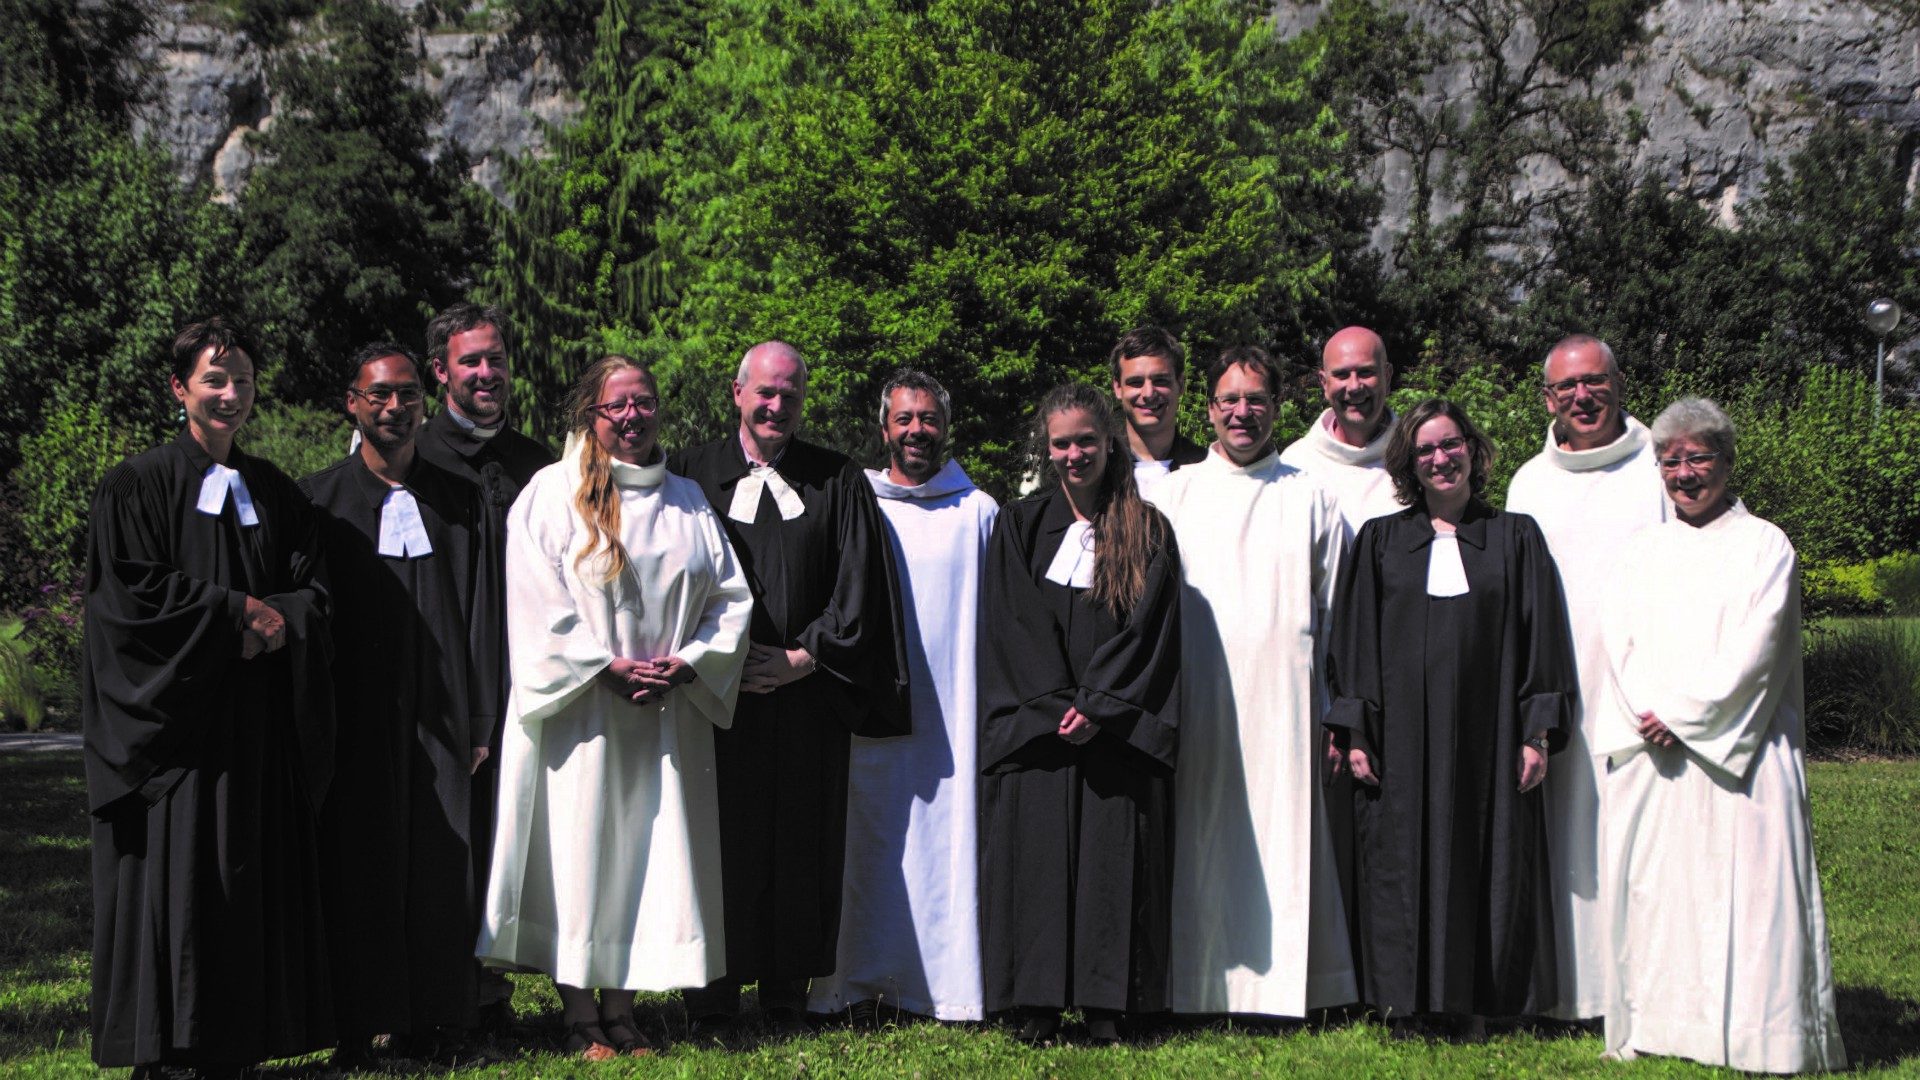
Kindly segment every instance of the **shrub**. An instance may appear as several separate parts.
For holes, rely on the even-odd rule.
[[[305,406],[276,404],[258,407],[239,439],[247,452],[271,461],[291,477],[298,479],[333,464],[347,452],[351,437],[350,426],[342,412]]]
[[[8,616],[0,620],[0,720],[10,725],[18,720],[27,731],[37,731],[44,722],[46,714],[39,673],[32,662],[29,649],[24,640],[25,623],[19,617]]]
[[[40,431],[20,441],[21,461],[12,474],[12,482],[19,495],[15,520],[26,549],[40,565],[34,581],[72,579],[84,564],[87,510],[94,491],[107,469],[144,445],[148,434],[135,427],[110,421],[98,404],[90,401],[63,403],[49,413]]]
[[[1847,752],[1898,755],[1920,754],[1920,624],[1912,620],[1882,619],[1837,620],[1807,633],[1805,663],[1807,746],[1817,752]]]

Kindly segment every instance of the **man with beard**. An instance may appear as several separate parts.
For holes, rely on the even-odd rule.
[[[1607,701],[1609,663],[1600,638],[1600,608],[1617,585],[1611,568],[1625,541],[1642,527],[1666,521],[1669,504],[1647,426],[1623,411],[1624,380],[1610,348],[1596,337],[1575,334],[1551,349],[1543,368],[1543,398],[1552,422],[1541,453],[1519,467],[1509,489],[1506,509],[1532,516],[1540,525],[1563,580],[1581,689],[1566,747],[1546,779],[1548,845],[1560,985],[1556,1018],[1589,1021],[1604,1015],[1608,1002],[1606,976],[1612,956],[1606,936],[1608,890],[1600,880],[1599,827],[1603,768],[1589,751],[1595,704]]]
[[[1356,532],[1365,520],[1398,512],[1402,508],[1394,497],[1392,483],[1384,463],[1384,452],[1396,422],[1386,402],[1393,371],[1382,338],[1368,327],[1350,326],[1335,333],[1324,346],[1318,377],[1327,407],[1305,435],[1284,448],[1280,460],[1314,477],[1336,495],[1350,532]]]
[[[809,1002],[816,1013],[848,1009],[856,1026],[872,1026],[881,1006],[950,1021],[983,1019],[976,861],[977,730],[975,668],[982,561],[999,506],[946,454],[951,418],[950,396],[935,379],[919,371],[903,370],[886,383],[880,399],[881,430],[890,454],[887,469],[865,471],[886,523],[901,593],[912,705],[912,731],[905,739],[853,739],[847,811],[846,867],[837,965],[831,978],[815,980]]]
[[[755,601],[750,631],[752,643],[731,728],[715,731],[728,974],[703,989],[686,992],[695,1037],[725,1037],[732,1028],[742,984],[758,981],[761,1009],[777,1035],[803,1032],[806,980],[833,972],[841,913],[850,735],[903,735],[908,727],[907,666],[899,633],[900,606],[882,521],[869,482],[847,457],[797,439],[806,388],[807,369],[796,349],[772,340],[753,347],[744,356],[731,390],[740,418],[738,431],[670,456],[669,469],[702,485],[747,573]]]
[[[466,1029],[477,1020],[472,926],[478,917],[471,825],[471,775],[485,759],[498,710],[499,635],[473,616],[489,578],[479,490],[415,452],[425,398],[419,362],[401,346],[381,341],[360,349],[350,361],[346,408],[361,439],[350,456],[300,483],[322,515],[334,602],[335,690],[340,707],[336,780],[321,819],[322,853],[340,1064],[364,1065],[373,1035],[390,1033],[426,1050],[436,1028]]]
[[[446,391],[443,409],[426,422],[417,442],[420,456],[480,488],[484,505],[484,537],[488,546],[487,581],[475,610],[475,622],[492,632],[492,656],[505,657],[504,564],[506,516],[516,497],[535,472],[556,460],[546,447],[506,424],[506,409],[511,387],[511,365],[505,338],[506,319],[499,310],[463,302],[452,305],[429,322],[426,333],[429,358],[436,378]],[[494,828],[500,717],[496,716],[487,739],[490,757],[473,775],[473,821],[470,832],[475,842],[476,891],[485,891]],[[479,975],[480,1026],[500,1035],[510,1029],[512,985],[504,976],[483,968]],[[504,662],[497,664],[498,700],[504,702],[508,675]],[[478,921],[470,928],[477,938]]]
[[[1327,743],[1320,730],[1327,617],[1347,536],[1337,503],[1324,486],[1279,459],[1271,440],[1282,377],[1279,367],[1261,348],[1231,348],[1208,367],[1209,415],[1218,436],[1206,460],[1169,478],[1155,501],[1172,523],[1183,558],[1181,744],[1176,778],[1171,1002],[1175,1013],[1298,1016],[1356,999],[1356,980],[1321,771]]]
[[[1178,409],[1184,381],[1184,351],[1172,334],[1159,326],[1142,326],[1123,335],[1108,353],[1113,392],[1125,421],[1129,448],[1133,454],[1136,485],[1142,497],[1151,500],[1153,489],[1173,471],[1203,461],[1207,451],[1177,433]]]

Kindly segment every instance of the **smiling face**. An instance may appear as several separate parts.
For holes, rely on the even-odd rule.
[[[945,450],[947,425],[935,396],[926,390],[898,387],[891,392],[885,420],[884,435],[890,458],[890,470],[896,481],[908,486],[922,485],[939,470]]]
[[[1071,497],[1090,497],[1096,492],[1107,463],[1109,451],[1106,438],[1096,425],[1091,414],[1084,409],[1068,408],[1047,417],[1046,429],[1049,460],[1063,487]]]
[[[1265,456],[1271,446],[1271,434],[1276,418],[1276,399],[1264,373],[1258,368],[1243,364],[1234,364],[1224,371],[1213,389],[1208,408],[1208,415],[1223,453],[1237,465],[1248,465]]]
[[[636,369],[624,368],[610,373],[602,384],[593,411],[591,435],[611,457],[629,464],[648,464],[654,455],[659,426],[657,389],[650,376]]]
[[[1361,433],[1370,440],[1377,432],[1387,407],[1386,385],[1391,375],[1391,367],[1384,358],[1384,349],[1377,335],[1363,328],[1351,327],[1335,335],[1324,348],[1318,376],[1324,399],[1333,413],[1336,424],[1344,431]]]
[[[1574,451],[1594,449],[1607,444],[1619,435],[1622,422],[1620,404],[1620,379],[1604,346],[1595,340],[1559,348],[1549,358],[1545,366],[1545,401],[1553,420],[1555,439]]]
[[[437,379],[447,387],[449,407],[479,426],[490,427],[503,421],[510,378],[510,365],[499,330],[489,324],[482,324],[472,329],[451,335],[448,340],[445,360],[435,360],[433,366]]]
[[[1146,355],[1123,358],[1118,363],[1119,375],[1112,385],[1113,394],[1120,404],[1126,423],[1142,440],[1151,440],[1163,433],[1172,431],[1175,424],[1179,394],[1179,377],[1171,360],[1165,356]]]
[[[1416,430],[1413,442],[1414,470],[1429,507],[1444,506],[1471,495],[1471,450],[1458,424],[1450,417],[1442,415],[1425,422]]]
[[[347,409],[363,439],[387,456],[404,447],[413,439],[424,416],[424,392],[417,370],[405,356],[388,355],[377,358],[361,367],[346,398]]]
[[[229,348],[222,352],[215,346],[208,346],[197,355],[191,372],[184,382],[176,375],[170,378],[171,390],[185,412],[188,425],[195,439],[218,459],[223,460],[235,434],[249,417],[255,396],[254,369],[250,355],[238,348]]]
[[[1731,473],[1731,461],[1707,442],[1694,436],[1680,435],[1671,439],[1659,449],[1658,457],[1662,480],[1680,518],[1691,524],[1702,525],[1718,516],[1728,505],[1727,491]]]
[[[755,443],[765,457],[771,459],[797,431],[802,415],[806,387],[804,369],[795,357],[782,351],[757,347],[748,356],[744,381],[737,380],[732,384],[734,401],[740,413],[742,432]]]

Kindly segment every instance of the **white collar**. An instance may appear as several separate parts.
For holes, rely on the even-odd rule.
[[[924,483],[916,486],[900,485],[892,480],[888,471],[883,469],[868,469],[864,471],[877,497],[889,499],[927,500],[941,498],[969,490],[975,486],[958,462],[950,458],[942,465],[941,469]]]
[[[1607,444],[1590,450],[1578,451],[1566,449],[1558,444],[1550,424],[1546,437],[1544,454],[1548,460],[1557,467],[1570,472],[1580,472],[1607,467],[1629,457],[1650,444],[1650,433],[1646,426],[1631,416],[1623,413],[1624,429],[1621,435]]]
[[[1384,462],[1387,445],[1397,425],[1398,418],[1390,411],[1386,414],[1380,430],[1364,447],[1354,447],[1336,438],[1333,409],[1327,407],[1311,426],[1306,437],[1307,446],[1322,456],[1338,464],[1360,467],[1378,466]]]

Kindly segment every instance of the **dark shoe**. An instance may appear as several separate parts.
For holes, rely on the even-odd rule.
[[[611,1019],[602,1018],[601,1023],[602,1029],[611,1041],[611,1045],[622,1055],[632,1057],[645,1057],[654,1054],[657,1048],[649,1038],[640,1030],[636,1020],[630,1016]]]
[[[370,1071],[376,1068],[376,1061],[370,1040],[354,1040],[349,1042],[344,1042],[335,1050],[330,1059],[329,1066],[333,1071],[345,1073]]]
[[[510,1000],[497,1000],[479,1006],[475,1030],[486,1037],[503,1038],[511,1036],[516,1025],[516,1019]]]
[[[1122,1040],[1119,1028],[1119,1014],[1100,1012],[1089,1010],[1085,1023],[1088,1042],[1096,1046],[1109,1046],[1118,1045]]]
[[[600,1062],[610,1060],[619,1055],[607,1034],[596,1021],[581,1021],[569,1025],[562,1043],[562,1050],[566,1055],[590,1062]]]
[[[1016,1040],[1026,1045],[1035,1047],[1050,1044],[1058,1034],[1060,1021],[1058,1013],[1044,1012],[1033,1012],[1027,1015],[1022,1025],[1015,1036]]]
[[[737,1037],[738,1030],[736,1017],[728,1014],[711,1014],[691,1019],[689,1023],[689,1041],[697,1045],[730,1047]]]
[[[765,1011],[764,1015],[770,1038],[778,1040],[787,1040],[811,1035],[812,1030],[802,1010],[783,1006]]]
[[[848,1009],[848,1025],[855,1030],[876,1030],[879,1026],[878,1003],[872,999],[866,999],[853,1003]]]

